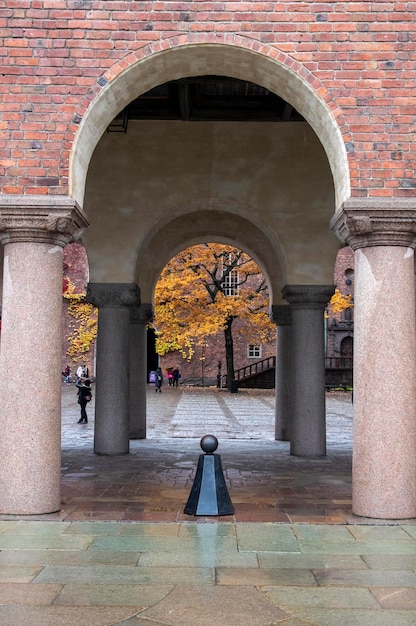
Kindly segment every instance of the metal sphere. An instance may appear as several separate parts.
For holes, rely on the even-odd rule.
[[[217,449],[218,445],[218,439],[213,435],[209,435],[209,434],[202,437],[200,442],[200,446],[203,451],[208,454],[212,454]]]

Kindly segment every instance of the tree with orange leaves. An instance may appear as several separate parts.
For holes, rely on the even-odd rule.
[[[233,321],[238,318],[247,321],[238,331],[247,342],[254,344],[270,341],[274,337],[275,327],[269,319],[268,310],[268,287],[260,268],[250,256],[233,246],[215,243],[192,246],[177,255],[164,267],[155,291],[155,325],[157,329],[156,350],[160,355],[177,350],[188,360],[193,356],[195,345],[205,345],[209,337],[222,331],[224,335],[226,358],[227,381],[229,390],[234,376],[234,354]]]

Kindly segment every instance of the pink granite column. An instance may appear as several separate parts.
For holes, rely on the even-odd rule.
[[[290,306],[286,305],[272,305],[271,319],[278,325],[277,332],[276,366],[275,373],[275,440],[290,441],[291,413],[291,403],[292,399],[291,384],[292,377],[291,372],[291,313]]]
[[[349,243],[355,251],[354,336],[354,434],[353,457],[353,514],[372,518],[402,519],[416,517],[416,365],[414,259],[416,212],[407,201],[367,201],[358,199],[348,201],[332,221],[333,228],[340,238]]]
[[[6,514],[39,514],[52,512],[60,509],[61,390],[62,310],[62,270],[63,248],[75,232],[88,223],[69,198],[39,198],[3,196],[0,200],[0,239],[4,245],[3,301],[2,312],[2,335],[0,357],[0,512]]]
[[[130,439],[142,439],[146,438],[146,400],[147,378],[147,325],[153,318],[153,308],[151,304],[142,304],[138,307],[130,310],[130,379],[129,383],[130,391],[129,424]]]

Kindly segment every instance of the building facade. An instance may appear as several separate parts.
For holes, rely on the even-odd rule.
[[[109,0],[6,0],[0,17],[2,29],[0,233],[3,246],[2,335],[0,358],[0,458],[0,504],[3,513],[45,513],[60,509],[60,429],[62,268],[63,248],[71,241],[82,240],[89,260],[88,301],[98,309],[96,412],[94,450],[101,455],[129,453],[129,437],[145,435],[145,328],[152,315],[153,288],[162,267],[179,249],[206,240],[225,241],[244,249],[263,267],[271,286],[270,305],[279,328],[276,370],[276,437],[290,437],[291,454],[309,456],[325,455],[325,383],[322,314],[333,292],[333,268],[339,245],[348,244],[354,252],[354,413],[353,512],[378,519],[416,517],[416,427],[414,265],[416,202],[414,131],[415,77],[414,4],[392,2],[169,2]],[[26,381],[26,394],[19,393],[21,379]],[[35,381],[30,378],[34,367],[40,373]]]

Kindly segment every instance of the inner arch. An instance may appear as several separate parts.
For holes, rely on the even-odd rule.
[[[245,250],[258,264],[267,278],[270,289],[271,303],[277,303],[281,301],[281,291],[285,283],[286,277],[285,265],[279,242],[266,235],[261,229],[252,222],[240,216],[237,220],[232,213],[223,212],[217,209],[191,212],[168,221],[148,236],[141,247],[136,266],[136,278],[141,290],[141,297],[143,302],[151,302],[153,298],[153,290],[161,271],[168,261],[178,252],[197,243],[202,243],[214,240],[219,243],[226,243]]]

